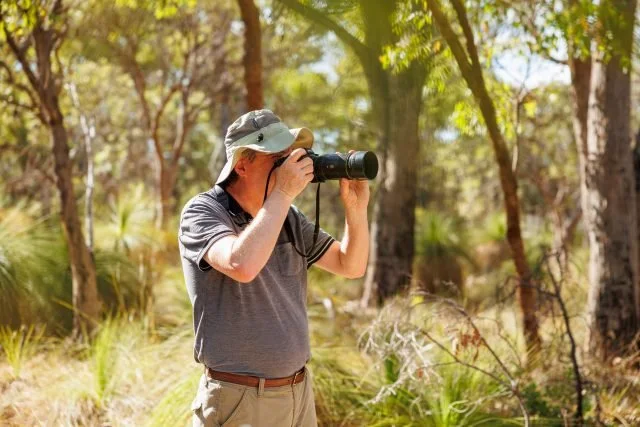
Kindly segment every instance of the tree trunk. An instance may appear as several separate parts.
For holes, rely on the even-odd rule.
[[[157,210],[159,214],[156,226],[161,229],[166,229],[169,220],[174,210],[174,200],[173,193],[175,185],[177,173],[177,169],[167,162],[164,162],[158,166],[158,202]]]
[[[242,18],[245,27],[244,36],[244,55],[243,60],[245,85],[247,92],[246,97],[247,107],[249,111],[264,108],[262,80],[261,38],[261,32],[259,16],[259,11],[252,0],[238,0]]]
[[[419,66],[414,65],[408,70],[397,75],[388,74],[389,92],[384,98],[389,102],[380,108],[374,108],[377,123],[382,124],[388,123],[388,127],[383,127],[380,140],[390,142],[380,152],[381,170],[371,233],[372,237],[371,252],[361,305],[367,306],[374,297],[377,305],[382,305],[386,299],[407,289],[410,283],[414,252],[414,237],[417,173],[418,163],[420,156],[419,128],[418,123],[422,105],[421,95],[425,76],[424,70]]]
[[[91,124],[82,110],[77,92],[76,84],[71,81],[68,86],[73,105],[77,110],[80,117],[80,123],[85,145],[85,152],[87,159],[85,198],[85,228],[87,244],[88,249],[93,256],[94,247],[93,228],[94,230],[93,219],[93,196],[95,179],[94,174],[93,145],[93,140],[95,136],[95,126]]]
[[[573,88],[572,95],[574,115],[573,118],[573,128],[577,146],[579,163],[580,177],[580,183],[582,210],[585,221],[589,220],[590,211],[586,205],[587,199],[586,171],[587,157],[587,133],[588,129],[587,120],[589,101],[591,74],[591,58],[582,59],[573,57],[569,61]]]
[[[59,192],[61,203],[61,215],[64,234],[67,243],[71,265],[73,286],[72,299],[74,310],[73,330],[76,335],[83,331],[91,331],[99,319],[101,308],[97,288],[96,270],[92,257],[86,245],[82,230],[76,205],[71,174],[72,166],[69,160],[69,150],[67,142],[67,136],[62,117],[57,107],[55,105],[57,120],[51,120],[50,127],[55,164],[56,184]]]
[[[630,115],[630,74],[622,69],[620,55],[615,55],[607,63],[599,52],[598,57],[594,59],[589,104],[587,142],[587,161],[585,170],[587,214],[585,220],[590,248],[589,276],[590,286],[588,308],[590,329],[589,347],[591,354],[603,361],[624,353],[638,331],[638,242],[635,191],[631,146]]]
[[[218,173],[222,170],[226,161],[226,151],[224,141],[228,127],[232,122],[232,115],[231,88],[227,85],[222,91],[219,106],[219,125],[220,139],[212,151],[208,163],[208,168],[211,175],[211,180],[214,184],[218,177]],[[212,107],[210,110],[210,115],[212,118],[216,116],[215,112]]]
[[[383,69],[380,59],[384,48],[397,42],[397,35],[393,29],[393,18],[396,6],[394,2],[359,1],[358,5],[364,25],[364,43],[335,22],[328,14],[294,0],[279,0],[284,4],[307,18],[331,31],[351,49],[358,58],[365,74],[372,105],[373,120],[370,127],[378,132],[378,152],[381,168],[377,179],[379,184],[371,233],[372,239],[369,263],[361,305],[366,306],[374,297],[379,306],[387,298],[407,288],[410,283],[414,249],[414,232],[419,144],[418,119],[420,115],[422,90],[427,73],[423,60],[412,61],[405,70],[399,72]]]
[[[39,73],[36,88],[40,101],[41,111],[51,135],[57,188],[60,196],[63,231],[68,247],[72,273],[72,301],[74,309],[73,331],[75,335],[92,330],[99,319],[101,308],[97,287],[96,269],[92,256],[86,244],[77,209],[72,179],[72,167],[69,156],[68,137],[60,108],[55,80],[50,59],[53,52],[53,32],[36,25],[33,34]]]
[[[635,136],[635,145],[633,149],[633,156],[634,172],[635,184],[636,206],[636,220],[638,235],[637,241],[640,243],[640,129]],[[638,319],[638,326],[640,329],[640,246],[638,249],[638,272],[636,292],[636,311]]]
[[[615,15],[619,15],[615,37],[617,43],[610,62],[605,63],[602,48],[611,53],[605,45],[607,37],[600,38],[600,45],[591,51],[598,56],[593,62],[591,58],[580,58],[573,52],[571,40],[568,40],[574,104],[574,129],[580,161],[581,194],[582,210],[590,247],[589,270],[590,286],[588,308],[590,326],[589,347],[592,354],[603,360],[623,353],[638,330],[640,310],[638,282],[638,222],[636,192],[632,162],[630,120],[630,75],[624,72],[621,65],[622,58],[630,56],[635,1],[622,2],[604,5]],[[600,27],[610,25],[609,20],[602,19]]]
[[[525,339],[528,351],[534,353],[539,350],[541,342],[537,317],[537,290],[532,281],[531,272],[526,257],[520,225],[520,211],[517,180],[512,168],[511,155],[498,125],[495,107],[486,87],[472,31],[463,3],[458,0],[452,0],[453,5],[466,42],[466,51],[443,11],[438,0],[427,0],[428,7],[432,12],[434,20],[452,52],[462,75],[473,94],[475,100],[479,107],[490,137],[499,171],[500,182],[503,193],[507,225],[507,238],[519,280],[517,291],[523,322]]]
[[[537,317],[537,290],[532,280],[530,268],[527,261],[520,225],[520,205],[516,178],[511,167],[511,158],[505,142],[498,126],[496,111],[483,83],[473,90],[479,105],[493,144],[495,157],[498,164],[500,180],[504,198],[504,205],[507,222],[507,237],[519,280],[517,291],[520,308],[523,320],[525,339],[528,351],[535,351],[539,350],[541,342]]]
[[[31,33],[25,36],[32,38],[37,72],[33,71],[33,62],[5,25],[4,30],[5,40],[18,61],[34,92],[34,98],[38,100],[38,117],[50,132],[56,184],[60,198],[62,229],[68,248],[72,277],[72,302],[74,310],[73,330],[75,335],[79,335],[82,331],[90,332],[98,321],[101,311],[101,306],[98,294],[95,264],[85,242],[76,204],[72,178],[72,168],[69,155],[68,138],[58,99],[60,76],[54,74],[51,59],[59,45],[62,35],[50,26],[54,22],[61,22],[65,17],[61,15],[65,10],[60,1],[56,1],[48,11],[49,16],[35,14],[35,22]]]

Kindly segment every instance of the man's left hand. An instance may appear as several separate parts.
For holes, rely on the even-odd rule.
[[[369,184],[367,180],[351,180],[342,178],[344,179],[340,179],[340,196],[347,211],[355,211],[364,210],[366,211],[369,200],[370,193],[369,188]],[[354,150],[350,150],[349,153],[354,152]]]

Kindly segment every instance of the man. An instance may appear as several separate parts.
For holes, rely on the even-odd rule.
[[[192,405],[194,426],[317,426],[311,379],[305,365],[310,357],[308,327],[306,309],[307,269],[314,264],[330,272],[351,278],[361,277],[365,272],[369,248],[367,213],[369,190],[367,181],[340,180],[340,196],[345,209],[346,225],[342,241],[338,242],[321,230],[314,240],[314,225],[291,203],[313,179],[313,163],[304,150],[313,144],[313,133],[305,128],[291,130],[270,110],[257,110],[243,115],[228,128],[225,140],[227,162],[212,189],[191,199],[182,210],[179,234],[179,245],[187,288],[193,307],[195,338],[194,357],[205,369]],[[273,170],[275,161],[287,156],[283,164]]]

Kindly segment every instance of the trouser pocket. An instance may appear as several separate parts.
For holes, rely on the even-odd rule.
[[[191,405],[193,427],[219,427],[218,416],[217,418],[221,392],[221,388],[218,384],[214,384],[208,381],[204,374],[200,380],[196,395]]]
[[[208,427],[252,425],[255,406],[255,390],[252,388],[216,380],[212,380],[203,375],[200,381],[199,387],[191,406],[194,427]]]
[[[222,387],[220,395],[218,412],[220,425],[224,427],[228,427],[253,424],[253,415],[255,411],[255,389],[247,387],[224,382],[218,382]]]

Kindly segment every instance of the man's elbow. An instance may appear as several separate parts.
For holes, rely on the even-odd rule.
[[[350,271],[346,271],[344,275],[346,278],[351,279],[358,279],[364,277],[364,276],[366,272],[366,266],[363,268],[355,269]]]
[[[233,268],[233,270],[229,272],[229,277],[230,277],[237,282],[242,283],[247,283],[251,282],[255,279],[259,272],[249,266],[238,266]]]
[[[253,281],[257,276],[260,270],[256,270],[255,266],[246,264],[238,264],[236,265],[232,265],[232,269],[228,274],[231,278],[240,283],[249,283]]]
[[[338,274],[346,278],[351,279],[358,279],[364,276],[366,272],[367,266],[367,262],[362,263],[358,262],[349,262],[349,260],[345,254],[341,252],[339,255],[340,270],[341,270]]]

